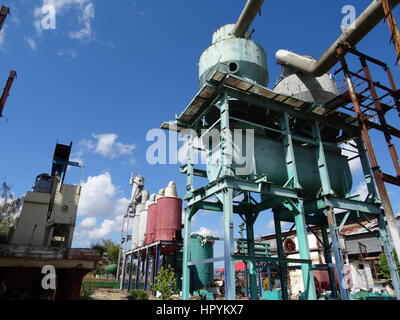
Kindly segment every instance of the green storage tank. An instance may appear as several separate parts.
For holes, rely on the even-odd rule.
[[[112,264],[110,265],[109,265],[105,267],[104,268],[105,273],[108,274],[116,274],[118,268],[116,264]]]
[[[244,168],[244,165],[239,165],[234,159],[232,167],[236,171],[236,175],[245,179],[252,179],[265,173],[268,180],[277,185],[284,186],[288,179],[285,162],[285,152],[282,139],[263,136],[256,134],[254,138],[254,147],[250,148],[250,154],[247,158],[251,166],[249,171],[245,169],[244,173],[237,169]],[[305,192],[306,198],[315,198],[321,190],[321,184],[318,167],[316,146],[303,146],[296,143],[294,149],[300,183]],[[347,157],[343,156],[340,148],[332,147],[326,147],[325,151],[332,188],[338,196],[344,197],[348,195],[352,188],[352,177]],[[207,171],[208,179],[212,182],[222,177],[222,151],[219,145],[214,145],[214,147],[209,153],[207,160]],[[242,149],[239,145],[234,145],[234,154],[238,154],[243,150],[242,154],[245,155],[246,145],[246,139],[244,133],[242,136]]]
[[[191,267],[190,277],[191,275],[191,286],[190,291],[192,292],[206,287],[210,283],[214,281],[214,263],[210,263],[206,264],[202,264]],[[214,254],[214,241],[213,241],[201,236],[198,236],[190,238],[190,261],[196,261],[205,259],[209,259],[213,258]]]
[[[175,272],[177,286],[180,291],[182,290],[182,276],[183,256],[183,249],[181,249],[181,250],[173,254],[165,256],[164,258],[163,265],[166,266],[171,265]]]

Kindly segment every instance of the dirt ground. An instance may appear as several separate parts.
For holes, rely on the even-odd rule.
[[[93,295],[91,297],[92,300],[108,300],[112,301],[119,300],[127,300],[127,293],[125,292],[121,292],[120,290],[110,289],[97,289]]]

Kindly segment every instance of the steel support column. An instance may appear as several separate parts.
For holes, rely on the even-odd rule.
[[[276,243],[278,255],[278,258],[282,259],[285,258],[284,248],[282,240],[281,222],[279,216],[279,212],[277,209],[273,209],[275,228]],[[289,300],[288,289],[288,283],[287,276],[286,263],[284,262],[279,262],[279,273],[281,285],[282,295],[282,299],[285,300]]]
[[[251,256],[255,256],[254,233],[254,224],[256,216],[252,216],[248,215],[246,218],[246,225],[247,243],[248,255]],[[249,261],[248,263],[249,269],[250,295],[250,299],[253,300],[258,300],[257,276],[256,264],[255,261]]]
[[[224,252],[225,282],[225,300],[236,300],[236,295],[234,261],[232,260],[232,256],[234,253],[234,236],[233,213],[233,189],[227,189],[223,191],[224,222]]]
[[[296,231],[299,247],[300,258],[306,260],[311,260],[311,256],[309,247],[307,229],[305,219],[305,215],[303,203],[303,199],[298,199],[298,206],[299,212],[295,212],[295,219]],[[301,265],[303,280],[304,287],[306,300],[317,300],[317,296],[312,267],[312,263],[302,263]]]
[[[332,260],[331,248],[330,244],[327,230],[328,226],[327,222],[320,226],[322,227],[321,228],[322,240],[324,252],[325,264],[328,264],[328,272],[330,284],[331,289],[333,297],[336,299],[338,298],[337,290],[337,286],[334,267],[332,265],[333,261]]]
[[[146,248],[145,266],[144,283],[144,290],[148,290],[149,288],[148,282],[149,278],[149,271],[150,257],[149,250],[150,249]]]
[[[136,275],[135,284],[135,289],[139,289],[140,283],[141,267],[141,262],[142,256],[141,258],[141,253],[139,250],[138,254],[137,265]]]
[[[183,300],[190,300],[190,268],[189,264],[191,261],[191,253],[190,255],[191,249],[190,245],[191,229],[192,218],[194,211],[194,207],[190,207],[185,210],[184,225],[184,231],[183,264],[182,269],[183,273],[182,286],[182,296]]]
[[[332,246],[335,258],[335,263],[339,281],[340,288],[340,292],[343,300],[348,300],[348,294],[346,286],[346,280],[344,277],[344,268],[343,255],[340,246],[339,234],[335,217],[334,210],[333,208],[327,208],[327,219],[330,231],[331,240],[332,242]]]

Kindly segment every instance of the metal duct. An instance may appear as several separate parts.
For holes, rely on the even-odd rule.
[[[313,60],[286,50],[279,50],[276,54],[276,59],[279,64],[293,68],[299,71],[309,73],[316,77],[320,77],[331,69],[338,61],[337,53],[336,50],[339,44],[347,44],[354,47],[357,44],[379,23],[384,19],[385,15],[381,0],[374,0],[369,6],[351,26],[335,41],[319,60]],[[400,2],[400,0],[388,0],[393,10]]]
[[[242,12],[236,24],[232,34],[237,37],[241,38],[245,37],[248,30],[250,26],[251,25],[264,2],[264,0],[248,0],[245,7]]]

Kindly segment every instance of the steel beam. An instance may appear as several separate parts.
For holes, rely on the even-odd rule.
[[[223,192],[224,216],[224,254],[225,260],[224,264],[225,268],[225,300],[235,300],[236,298],[235,276],[234,263],[232,260],[232,257],[234,253],[234,240],[233,209],[232,203],[233,199],[233,189],[228,189]]]
[[[278,258],[283,259],[285,258],[284,246],[283,245],[282,237],[281,222],[279,216],[279,212],[276,208],[273,211],[274,216],[275,230],[276,242],[278,254]],[[286,264],[285,262],[279,262],[279,273],[281,285],[282,293],[282,299],[285,300],[289,300],[288,291]]]
[[[190,245],[191,233],[191,229],[192,217],[194,213],[193,207],[189,207],[185,210],[184,227],[184,239],[183,264],[182,268],[183,268],[182,291],[182,296],[183,300],[189,300],[190,296],[190,265],[189,267],[190,260],[190,256],[191,249]]]

